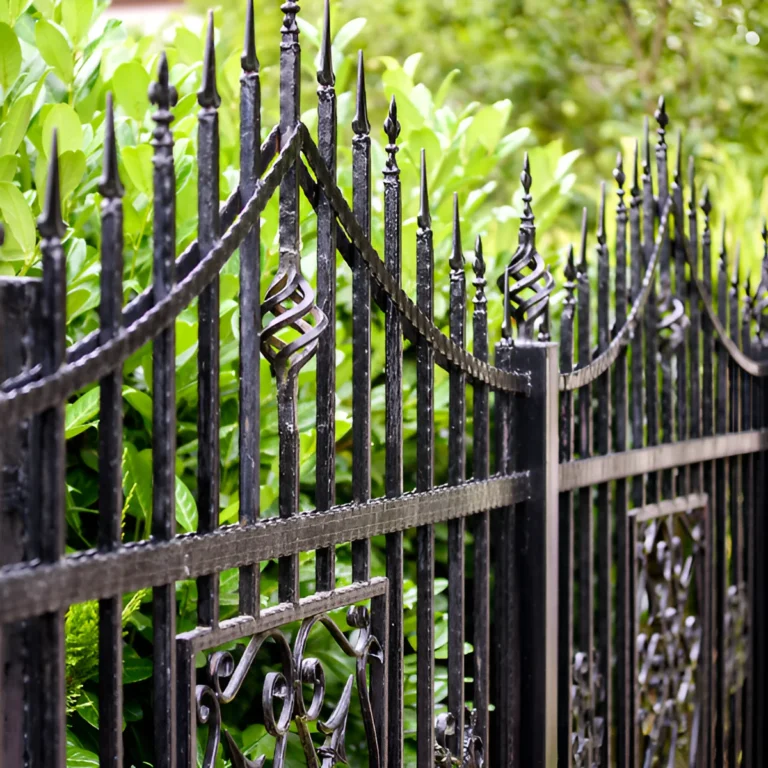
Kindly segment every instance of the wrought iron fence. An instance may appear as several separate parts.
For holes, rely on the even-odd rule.
[[[64,617],[69,605],[99,600],[100,765],[122,765],[122,595],[152,588],[154,766],[213,766],[224,756],[234,766],[284,765],[296,736],[307,766],[332,766],[346,761],[345,730],[353,707],[365,724],[364,758],[371,767],[403,766],[403,699],[415,687],[417,766],[763,765],[765,761],[765,571],[766,389],[768,330],[768,245],[757,292],[741,290],[738,254],[729,280],[724,233],[714,302],[709,193],[703,190],[701,235],[691,159],[686,214],[681,145],[669,187],[665,103],[658,103],[655,189],[647,121],[642,162],[636,146],[628,208],[622,157],[614,170],[617,198],[613,277],[606,233],[606,186],[602,189],[596,236],[597,296],[590,296],[587,217],[584,213],[579,261],[568,254],[559,344],[550,341],[549,301],[555,282],[537,249],[530,167],[522,162],[523,211],[518,249],[497,282],[506,322],[490,364],[485,265],[479,238],[473,263],[472,354],[466,348],[467,287],[458,203],[455,199],[448,335],[433,320],[433,245],[426,165],[422,152],[415,303],[401,288],[402,212],[395,99],[385,123],[384,258],[371,245],[371,146],[362,55],[359,60],[352,148],[353,192],[351,207],[336,184],[336,100],[327,2],[318,83],[318,143],[300,121],[298,4],[284,3],[280,66],[280,121],[261,146],[260,84],[252,5],[248,6],[241,84],[241,174],[238,188],[220,209],[217,94],[212,20],[205,49],[198,136],[199,238],[176,258],[172,120],[176,94],[163,56],[153,85],[154,261],[153,286],[122,307],[123,221],[112,101],[107,99],[103,177],[100,331],[66,346],[65,271],[56,138],[54,133],[41,233],[42,279],[1,278],[3,469],[0,611],[2,650],[0,753],[6,766],[65,766]],[[153,435],[151,540],[121,544],[122,365],[146,343],[152,343]],[[99,549],[65,556],[65,406],[74,392],[99,382]],[[219,271],[240,250],[239,525],[219,526]],[[175,517],[175,317],[198,300],[198,532],[177,536]],[[353,502],[339,505],[335,497],[335,329],[337,252],[353,274]],[[271,363],[279,411],[279,517],[260,518],[259,355]],[[373,303],[384,313],[386,333],[386,496],[371,499],[371,318]],[[298,372],[316,358],[317,480],[313,513],[299,508]],[[226,728],[222,709],[234,701],[266,650],[276,666],[264,677],[258,713],[272,743],[248,753]],[[448,700],[435,698],[435,524],[448,523]],[[416,490],[403,492],[403,338],[414,345],[417,371]],[[434,365],[450,372],[449,483],[434,486]],[[415,540],[418,602],[415,681],[406,675],[403,617],[404,534]],[[280,264],[265,297],[260,296],[260,213],[278,192]],[[311,652],[313,631],[322,627],[353,666],[337,701],[325,702],[327,669]],[[301,275],[299,216],[300,192],[317,214],[317,285]],[[176,584],[197,580],[198,627],[177,633]],[[221,620],[219,574],[239,568],[238,616]],[[279,603],[261,608],[260,563],[279,561]],[[315,550],[316,594],[300,596],[298,555]],[[335,548],[351,542],[352,584],[336,585]],[[386,534],[385,575],[371,575],[371,537]],[[467,386],[473,390],[471,428],[467,427]],[[467,478],[466,453],[471,438],[472,476]],[[596,347],[590,313],[597,309]]]

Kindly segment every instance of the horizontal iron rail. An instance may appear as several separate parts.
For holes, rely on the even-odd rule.
[[[611,481],[718,459],[759,452],[768,449],[768,428],[737,433],[724,434],[653,446],[564,463],[559,466],[559,488],[561,492],[599,484]]]
[[[361,504],[340,505],[326,512],[310,512],[286,519],[276,517],[263,519],[250,526],[230,526],[209,534],[180,536],[168,542],[139,542],[110,553],[89,551],[70,556],[50,565],[27,563],[0,569],[0,625],[42,614],[69,605],[164,584],[347,542],[450,520],[513,505],[529,496],[529,473],[517,473],[450,487],[444,486],[427,492],[406,494],[397,498],[380,498]]]
[[[709,499],[707,493],[693,493],[685,496],[677,497],[673,499],[664,500],[658,503],[650,504],[630,510],[627,514],[639,522],[644,522],[661,517],[682,513],[706,507],[709,503]]]
[[[298,603],[281,603],[263,610],[258,617],[243,615],[224,621],[216,628],[200,627],[178,635],[176,641],[187,643],[192,653],[205,651],[226,643],[281,627],[316,615],[321,612],[328,612],[386,594],[388,582],[386,578],[378,577],[366,582],[357,582],[345,587],[339,587],[330,592],[319,592],[308,597],[300,599]]]

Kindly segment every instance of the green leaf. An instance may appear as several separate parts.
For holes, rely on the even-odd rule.
[[[112,78],[116,104],[123,108],[128,116],[138,121],[143,120],[149,105],[147,94],[150,83],[150,77],[140,62],[136,60],[119,65]]]
[[[153,193],[152,182],[152,148],[144,143],[133,147],[125,147],[122,151],[121,155],[123,163],[129,179],[137,190],[151,198]]]
[[[65,411],[65,438],[68,439],[84,431],[94,424],[93,420],[97,415],[99,411],[100,391],[98,387],[94,387],[73,403],[67,405]]]
[[[123,684],[133,683],[148,679],[152,676],[152,671],[153,667],[151,659],[140,657],[133,647],[125,644],[123,655]]]
[[[0,155],[14,155],[25,136],[30,120],[34,104],[34,98],[32,93],[19,98],[12,106],[8,113],[0,134]]]
[[[182,529],[186,533],[194,532],[197,527],[198,516],[196,504],[194,498],[188,488],[179,477],[176,477],[175,491],[176,507],[176,519],[178,524]]]
[[[0,84],[6,92],[13,83],[19,74],[21,68],[22,58],[21,48],[17,36],[11,27],[5,23],[0,23]]]
[[[139,453],[133,444],[127,442],[124,453],[124,490],[127,495],[135,486],[134,497],[137,501],[146,521],[151,520],[152,508],[152,477],[151,450],[147,449]]]
[[[151,423],[152,419],[152,399],[145,393],[128,386],[123,386],[123,397],[137,412]]]
[[[344,52],[346,48],[352,41],[360,33],[367,23],[367,19],[363,18],[355,18],[344,24],[335,36],[333,40],[333,44],[339,51]]]
[[[94,9],[94,5],[93,0],[62,0],[61,4],[62,14],[62,21],[67,32],[71,40],[75,43],[79,42],[87,34]]]
[[[87,691],[83,690],[79,699],[75,707],[78,713],[88,724],[97,729],[99,728],[99,708],[98,697],[94,694]]]
[[[52,67],[57,76],[67,85],[72,84],[74,67],[72,49],[64,35],[56,25],[41,18],[35,26],[35,38],[36,44],[45,62]]]
[[[99,768],[100,764],[99,757],[93,753],[80,747],[72,746],[67,746],[66,761],[67,768]]]
[[[36,240],[34,219],[29,205],[19,189],[13,184],[9,182],[0,182],[0,212],[6,225],[6,234],[13,239],[25,256],[30,255],[34,252]]]
[[[473,118],[466,136],[467,145],[470,150],[478,143],[484,147],[489,153],[494,151],[501,137],[511,110],[511,103],[508,99],[492,105],[483,107]]]
[[[443,106],[454,80],[456,78],[460,71],[459,69],[452,69],[444,79],[439,87],[434,99],[435,108],[438,109]]]
[[[7,181],[12,181],[15,175],[17,167],[17,155],[7,155],[5,156],[0,156],[0,182]]]
[[[55,104],[47,113],[43,126],[43,146],[47,154],[51,145],[53,130],[56,129],[58,133],[59,152],[76,151],[83,149],[83,128],[77,113],[69,104]]]

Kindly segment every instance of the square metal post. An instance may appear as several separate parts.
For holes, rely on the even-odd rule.
[[[515,508],[516,528],[516,568],[519,593],[516,599],[520,642],[519,751],[516,764],[528,768],[556,768],[557,759],[558,518],[558,344],[517,340],[511,344],[507,359],[511,370],[530,372],[532,387],[529,397],[517,396],[512,399],[511,432],[514,470],[530,472],[530,498]]]

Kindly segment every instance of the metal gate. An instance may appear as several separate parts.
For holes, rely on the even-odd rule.
[[[596,263],[590,268],[586,210],[580,252],[567,258],[558,344],[550,341],[550,297],[556,284],[537,249],[532,176],[526,156],[521,176],[524,206],[517,250],[488,299],[482,243],[474,245],[471,354],[466,345],[467,286],[458,199],[454,201],[448,333],[434,324],[433,234],[423,152],[415,302],[402,290],[402,212],[396,100],[385,123],[384,253],[371,244],[371,146],[362,55],[358,65],[350,205],[336,183],[336,100],[327,3],[319,72],[317,143],[301,120],[298,4],[285,1],[280,52],[280,121],[261,146],[261,85],[250,4],[242,59],[240,186],[220,208],[216,72],[211,19],[198,102],[198,239],[177,258],[172,120],[177,96],[163,55],[153,84],[154,268],[152,286],[123,307],[123,218],[112,102],[107,100],[103,176],[100,330],[66,346],[66,280],[55,134],[41,219],[42,279],[0,278],[3,457],[0,557],[2,765],[51,768],[66,765],[65,613],[73,604],[99,600],[99,764],[123,765],[123,595],[151,587],[152,702],[154,767],[357,764],[404,766],[404,740],[414,739],[417,766],[760,766],[766,764],[765,573],[766,405],[768,326],[768,247],[756,293],[741,288],[738,255],[729,276],[724,229],[715,291],[712,284],[710,197],[705,188],[698,213],[692,160],[685,191],[680,146],[669,186],[665,103],[659,101],[654,159],[646,121],[643,153],[635,152],[627,207],[622,157],[616,165],[616,240],[607,245],[605,184],[596,227]],[[130,355],[152,344],[152,538],[130,545],[121,542],[122,370]],[[66,555],[64,407],[73,394],[97,383],[99,390],[99,549]],[[239,250],[239,524],[219,525],[219,273]],[[199,313],[197,534],[178,536],[175,519],[175,318],[195,300]],[[353,276],[352,502],[336,503],[335,352],[337,252]],[[260,354],[272,365],[279,415],[279,516],[260,517]],[[371,318],[374,304],[385,315],[385,497],[371,496]],[[315,511],[300,511],[299,370],[315,359],[317,455]],[[448,484],[435,487],[434,365],[449,372]],[[404,338],[417,373],[415,489],[404,489],[404,381]],[[260,213],[278,193],[280,264],[265,296],[260,296]],[[261,693],[248,702],[270,739],[248,748],[227,730],[227,713],[254,675]],[[448,658],[435,660],[436,531],[447,526]],[[301,275],[300,194],[318,215],[315,285]],[[416,561],[416,640],[404,638],[404,568],[407,557]],[[196,579],[197,627],[177,629],[176,583]],[[220,577],[239,568],[238,609],[233,618],[221,619]],[[261,606],[260,565],[277,561],[279,603]],[[504,328],[489,362],[488,300],[504,302]],[[315,593],[299,592],[299,554],[315,551]],[[351,544],[351,578],[337,584],[336,548]],[[361,719],[366,737],[351,755],[345,736],[350,716]],[[317,633],[328,633],[335,649],[332,660],[312,655]],[[371,539],[382,534],[383,572],[374,572]],[[347,659],[343,683],[332,698],[326,680]],[[447,699],[435,698],[437,668],[447,669]],[[416,695],[416,723],[404,724],[404,699]]]

